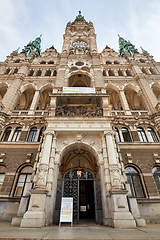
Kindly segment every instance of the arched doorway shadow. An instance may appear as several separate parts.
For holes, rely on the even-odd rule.
[[[89,222],[93,222],[101,224],[103,220],[102,213],[101,189],[100,180],[99,169],[97,164],[97,160],[95,155],[89,146],[88,147],[84,144],[74,144],[69,147],[67,147],[63,153],[61,158],[61,162],[57,184],[57,191],[55,208],[54,215],[54,223],[58,223],[59,219],[60,212],[61,198],[64,197],[73,197],[73,222],[76,223]]]

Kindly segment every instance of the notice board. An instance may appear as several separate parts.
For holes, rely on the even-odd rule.
[[[60,223],[63,222],[68,222],[72,223],[73,219],[73,198],[62,197],[61,204],[60,219]]]

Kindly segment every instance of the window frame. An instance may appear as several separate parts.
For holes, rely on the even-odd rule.
[[[144,187],[141,177],[140,172],[133,166],[126,166],[125,168],[125,172],[127,179],[128,184],[130,185],[130,189],[133,197],[141,199],[139,198],[146,198],[146,193],[145,195]],[[127,168],[129,169],[127,170],[131,169],[134,171],[132,172],[126,172]],[[141,191],[142,196],[138,196],[139,193],[137,192]],[[137,188],[135,184],[137,184],[137,182],[139,186],[138,187],[140,188]]]
[[[122,126],[121,130],[123,138],[123,142],[132,142],[131,134],[130,133],[128,129],[129,128],[123,127]],[[123,131],[124,129],[128,131],[125,132]],[[128,137],[127,135],[128,133]],[[126,136],[125,137],[125,135],[126,135]],[[127,141],[127,139],[128,139],[128,140]]]
[[[31,127],[28,135],[27,142],[36,142],[37,133],[38,131],[37,127],[32,127],[32,128]],[[37,130],[34,130],[32,129],[36,129]]]
[[[156,182],[157,189],[160,195],[160,166],[158,165],[159,166],[155,166],[152,168],[152,172],[154,178],[155,184]],[[156,170],[157,171],[153,171],[155,168]]]
[[[147,127],[147,133],[149,134],[151,142],[155,142],[155,143],[159,142],[159,140],[156,133],[152,127]],[[151,129],[151,131],[148,130]],[[151,132],[152,132],[152,133],[151,134]]]
[[[1,142],[8,142],[8,140],[12,131],[12,127],[8,126],[10,127],[6,127],[3,133],[1,140]],[[7,128],[8,129],[10,129],[10,131],[8,131],[10,133],[7,133]],[[8,134],[8,135],[7,136],[7,134]]]
[[[143,128],[141,127],[137,127],[137,131],[140,142],[148,142],[148,140],[145,132]]]
[[[28,176],[29,176],[31,177],[32,173],[25,173],[21,172],[18,174],[18,178],[17,179],[15,188],[14,192],[13,196],[14,194],[14,197],[22,197],[26,186],[28,186],[25,184],[30,184],[31,182],[30,180],[32,179],[30,178],[28,182]],[[20,182],[19,181],[19,180],[22,175],[26,176],[24,177],[24,181]],[[18,190],[18,187],[21,187],[21,194],[17,194]],[[20,185],[21,183],[22,185],[22,186]]]

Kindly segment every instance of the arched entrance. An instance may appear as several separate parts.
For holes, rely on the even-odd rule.
[[[102,211],[101,190],[99,170],[97,165],[97,161],[95,156],[91,151],[87,149],[85,145],[79,145],[75,144],[64,152],[61,163],[60,168],[58,179],[57,188],[57,192],[55,208],[54,215],[54,222],[58,223],[59,219],[61,200],[62,197],[73,197],[73,223],[91,222],[102,223]]]

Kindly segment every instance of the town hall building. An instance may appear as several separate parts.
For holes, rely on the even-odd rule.
[[[116,40],[119,45],[119,53],[115,51],[107,45],[100,54],[98,51],[94,26],[92,22],[87,22],[80,12],[73,22],[68,22],[65,29],[63,45],[60,53],[52,46],[41,53],[41,36],[30,42],[19,51],[19,48],[11,53],[4,62],[0,62],[0,215],[0,219],[9,221],[13,224],[22,227],[40,227],[59,223],[62,197],[69,197],[73,199],[73,223],[80,224],[85,221],[119,228],[134,228],[138,226],[143,226],[147,223],[160,223],[160,63],[156,62],[150,54],[141,47],[141,54],[132,43],[121,36]]]

